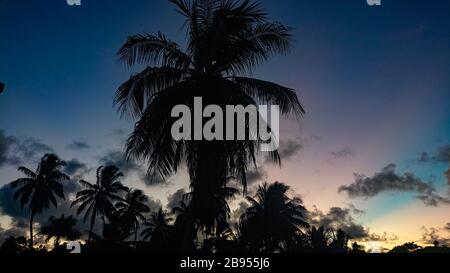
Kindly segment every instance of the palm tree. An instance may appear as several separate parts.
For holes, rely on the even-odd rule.
[[[144,213],[151,211],[148,205],[148,197],[140,190],[133,190],[129,189],[125,197],[124,201],[119,201],[116,205],[116,212],[124,227],[127,233],[134,233],[134,245],[136,243],[140,221],[144,221],[145,219]]]
[[[333,232],[332,233],[332,241],[329,246],[333,252],[338,253],[345,253],[349,251],[348,243],[350,238],[350,236],[342,230],[338,229],[337,231]]]
[[[15,200],[19,199],[22,208],[27,205],[30,215],[29,227],[30,231],[30,240],[29,245],[31,250],[33,247],[33,224],[34,216],[41,213],[46,210],[52,205],[56,207],[58,205],[57,198],[65,199],[65,197],[62,182],[70,179],[67,175],[61,172],[61,168],[66,164],[57,155],[51,154],[46,154],[41,159],[36,171],[36,173],[23,166],[17,169],[28,177],[17,179],[9,184],[13,189],[18,188],[14,195]]]
[[[269,185],[266,183],[258,188],[255,198],[247,197],[247,199],[251,204],[242,217],[240,223],[240,230],[243,241],[247,242],[251,251],[261,251],[272,252],[281,250],[283,244],[292,239],[301,228],[309,226],[303,216],[306,211],[302,204],[301,199],[288,197],[287,193],[291,187],[282,183],[276,182]]]
[[[124,186],[119,180],[123,175],[116,166],[100,166],[97,170],[96,176],[97,180],[95,184],[82,180],[79,183],[86,189],[79,191],[76,195],[76,200],[74,200],[71,206],[78,205],[77,214],[81,214],[85,210],[84,223],[90,215],[90,225],[88,241],[90,242],[97,215],[102,215],[105,223],[105,218],[113,214],[115,210],[114,202],[123,200],[119,193],[126,192],[128,188]]]
[[[77,220],[72,216],[67,217],[67,219],[64,214],[59,218],[52,216],[48,219],[48,225],[41,227],[40,233],[46,236],[46,242],[47,242],[54,237],[54,246],[55,248],[60,245],[60,240],[63,239],[71,240],[72,241],[77,239],[82,235],[79,231],[74,228],[77,222]]]
[[[291,36],[290,29],[282,24],[270,22],[264,9],[257,3],[250,1],[228,0],[200,0],[196,1],[170,0],[185,18],[188,36],[186,51],[162,33],[155,35],[145,33],[130,36],[118,53],[120,60],[129,67],[136,65],[149,66],[139,73],[135,74],[118,88],[115,99],[120,112],[137,121],[135,127],[126,144],[126,154],[128,159],[142,159],[148,162],[149,174],[158,174],[165,178],[176,172],[182,161],[186,161],[189,173],[192,192],[189,230],[194,223],[209,230],[214,230],[214,215],[210,215],[205,210],[213,199],[216,192],[225,186],[230,177],[240,181],[245,191],[247,183],[246,173],[251,164],[256,166],[256,157],[260,150],[261,141],[246,140],[242,141],[206,141],[174,140],[170,130],[176,120],[170,115],[173,107],[181,104],[193,108],[194,97],[202,97],[204,103],[218,105],[224,109],[226,105],[240,105],[244,106],[262,104],[279,105],[282,114],[293,114],[299,118],[304,112],[294,90],[274,83],[243,76],[275,54],[291,52]],[[280,163],[278,152],[271,152],[270,157],[275,163]]]
[[[332,239],[332,230],[328,229],[323,226],[319,227],[320,228],[312,227],[308,232],[309,245],[314,252],[324,252],[328,251],[329,244]]]
[[[144,223],[145,228],[141,234],[144,240],[150,239],[150,244],[157,249],[168,245],[168,240],[172,231],[173,231],[173,227],[170,223],[172,219],[167,212],[166,212],[161,208],[156,212],[152,213],[149,220]]]

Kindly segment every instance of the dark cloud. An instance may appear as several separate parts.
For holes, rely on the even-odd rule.
[[[250,206],[248,202],[246,201],[241,201],[236,209],[232,211],[230,218],[230,221],[232,225],[237,225],[241,216],[243,215]]]
[[[389,234],[385,232],[381,235],[373,233],[368,236],[365,240],[366,241],[386,242],[394,242],[398,240],[398,236],[394,234]]]
[[[340,229],[348,234],[352,239],[360,241],[395,241],[398,237],[394,235],[389,235],[386,233],[379,235],[374,233],[370,233],[369,228],[366,227],[356,222],[353,215],[362,213],[362,210],[357,209],[353,205],[347,208],[335,207],[330,208],[328,212],[325,213],[319,210],[314,205],[314,209],[312,211],[308,211],[308,215],[309,223],[314,226],[318,227],[323,226],[327,228],[331,228],[335,230]]]
[[[0,167],[4,165],[4,164],[8,164],[10,159],[9,156],[9,152],[11,144],[14,143],[15,139],[10,136],[6,136],[5,132],[2,130],[0,130]]]
[[[168,196],[167,201],[168,199],[167,208],[170,211],[172,211],[172,209],[179,206],[184,199],[186,192],[184,189],[179,189],[174,193]]]
[[[414,162],[421,164],[445,164],[445,163],[449,164],[449,169],[444,172],[444,176],[445,176],[448,184],[450,187],[450,144],[446,144],[437,148],[436,152],[432,155],[431,156],[428,152],[424,152],[420,153],[418,157]]]
[[[450,245],[450,239],[442,237],[439,233],[440,233],[440,229],[436,228],[430,228],[422,227],[422,239],[423,243],[432,245],[436,242],[437,242],[441,245]]]
[[[450,231],[450,221],[449,224],[448,222],[444,228],[445,230]]]
[[[356,240],[368,238],[370,235],[369,230],[360,224],[356,223],[352,215],[352,209],[348,208],[333,207],[326,213],[323,212],[314,207],[314,210],[309,212],[308,215],[310,220],[310,224],[318,227],[323,226],[327,228],[340,229],[350,235],[352,239],[356,239]]]
[[[12,218],[12,231],[25,234],[28,232],[29,213],[26,207],[22,209],[18,201],[14,199],[15,190],[8,185],[4,185],[0,190],[0,215],[5,215]],[[76,215],[76,208],[70,208],[71,202],[69,198],[69,194],[66,190],[66,199],[58,199],[58,203],[57,207],[51,207],[43,213],[35,216],[35,223],[40,226],[45,225],[47,222],[49,217],[52,216],[58,217],[63,214],[67,216],[72,214],[77,220],[77,227],[80,231],[84,231],[88,229],[87,223],[83,223],[83,215]],[[71,181],[65,183],[75,183]]]
[[[99,163],[104,166],[113,165],[119,168],[121,172],[127,175],[135,172],[144,183],[145,185],[149,186],[153,186],[160,185],[166,183],[162,177],[157,174],[149,175],[145,170],[144,166],[132,160],[126,160],[122,151],[115,150],[117,151],[109,151],[100,158]]]
[[[11,237],[15,237],[15,238],[19,237],[26,236],[27,232],[28,231],[24,228],[19,228],[15,226],[13,226],[7,229],[2,229],[0,226],[0,245],[7,239]]]
[[[116,166],[117,167],[124,173],[129,173],[134,171],[141,170],[141,166],[135,162],[131,160],[129,161],[125,159],[123,151],[119,151],[115,150],[117,151],[109,151],[101,157],[99,161],[101,165],[107,166],[112,165]]]
[[[438,148],[436,155],[433,159],[438,162],[449,163],[450,163],[450,144],[448,144]]]
[[[24,209],[24,211],[21,207],[18,201],[15,200],[13,196],[14,196],[15,190],[13,189],[8,185],[4,185],[4,186],[0,188],[0,215],[7,215],[12,217],[16,219],[27,219],[28,215],[28,211]]]
[[[282,160],[289,160],[293,158],[303,147],[303,145],[297,140],[290,140],[286,141],[282,141],[280,142],[280,146],[278,150],[280,156]]]
[[[444,176],[446,176],[448,185],[450,186],[450,166],[449,168],[445,173],[444,171]]]
[[[74,158],[66,162],[66,165],[63,170],[67,175],[71,176],[77,174],[85,173],[89,171],[89,169],[87,165],[79,161],[78,159]]]
[[[341,150],[330,153],[337,159],[345,159],[353,157],[355,154],[354,150],[351,147],[347,146],[341,149]]]
[[[7,136],[3,130],[0,130],[0,167],[3,165],[18,165],[26,163],[35,162],[42,156],[46,153],[54,152],[52,148],[36,139],[32,138],[27,138],[11,136]]]
[[[251,186],[252,185],[255,183],[259,182],[263,182],[267,179],[268,175],[265,169],[261,168],[257,168],[259,169],[255,169],[247,171],[246,176],[247,181],[247,185]]]
[[[351,210],[354,215],[361,215],[365,214],[365,211],[360,209],[359,209],[352,204],[349,204],[348,206]]]
[[[158,211],[162,206],[162,204],[160,200],[156,200],[151,197],[148,197],[148,200],[147,205],[150,209],[150,213],[153,212]]]
[[[83,141],[73,141],[73,142],[67,145],[67,149],[72,150],[89,150],[91,147],[87,142]]]
[[[427,205],[432,206],[436,206],[440,204],[450,204],[450,198],[441,196],[435,193],[435,189],[432,184],[423,181],[412,173],[405,173],[402,175],[396,173],[396,164],[390,164],[383,168],[380,172],[376,173],[371,178],[360,174],[355,174],[355,180],[352,184],[339,187],[339,192],[345,192],[350,198],[361,197],[368,198],[373,197],[384,192],[412,192],[417,193],[417,198],[423,201]]]

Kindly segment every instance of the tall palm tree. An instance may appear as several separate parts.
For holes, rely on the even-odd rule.
[[[281,250],[284,243],[292,239],[301,228],[310,226],[304,219],[304,214],[307,210],[302,206],[302,201],[298,198],[290,198],[287,194],[290,188],[288,185],[277,182],[269,185],[266,183],[258,188],[255,198],[247,197],[247,199],[251,204],[244,214],[241,218],[240,229],[242,238],[248,242],[251,251],[261,251],[272,252]]]
[[[27,206],[30,214],[29,226],[30,232],[30,240],[29,245],[31,250],[33,247],[33,223],[35,215],[40,214],[52,205],[56,207],[58,205],[57,198],[65,199],[65,197],[62,182],[70,179],[67,175],[61,172],[61,168],[65,166],[65,162],[56,155],[52,154],[46,154],[41,159],[36,171],[36,173],[23,166],[17,169],[28,177],[17,179],[9,184],[13,189],[18,188],[14,195],[15,200],[19,199],[22,208]]]
[[[145,228],[141,234],[145,240],[150,239],[150,243],[153,247],[158,248],[168,244],[168,240],[173,229],[173,227],[170,223],[172,219],[167,212],[160,208],[159,210],[151,214],[150,219],[144,223]]]
[[[80,191],[76,194],[76,199],[73,201],[71,206],[79,205],[77,210],[77,214],[80,214],[85,211],[84,221],[85,223],[90,215],[90,225],[88,241],[90,242],[97,215],[103,216],[103,219],[113,214],[115,210],[114,203],[118,201],[124,201],[120,194],[127,191],[128,188],[124,186],[119,180],[123,175],[116,166],[101,166],[97,169],[96,178],[97,179],[95,184],[82,180],[79,182],[85,189]]]
[[[148,198],[142,191],[137,189],[133,190],[129,189],[123,201],[119,201],[116,205],[116,212],[124,228],[127,233],[134,233],[134,245],[136,243],[140,221],[145,221],[144,213],[151,211],[148,205]]]
[[[246,173],[250,165],[256,165],[256,156],[260,150],[261,141],[206,141],[174,140],[170,130],[176,120],[170,116],[173,107],[180,104],[193,108],[194,97],[202,97],[204,103],[218,105],[224,109],[226,105],[253,105],[262,104],[279,105],[282,114],[293,114],[299,118],[304,112],[294,90],[271,82],[245,77],[252,70],[275,54],[282,53],[289,53],[291,48],[291,36],[290,29],[282,24],[270,22],[264,9],[257,3],[250,1],[228,0],[199,0],[195,1],[179,0],[170,0],[186,20],[185,24],[188,36],[187,46],[185,50],[161,33],[154,35],[145,33],[130,36],[118,53],[120,59],[126,66],[143,65],[149,66],[139,73],[135,74],[118,88],[115,99],[121,113],[137,121],[133,132],[127,142],[127,158],[143,159],[148,162],[149,174],[158,173],[165,178],[176,172],[182,161],[186,161],[189,173],[192,192],[190,216],[191,226],[196,222],[199,226],[213,231],[214,217],[205,210],[214,200],[215,193],[225,186],[230,176],[241,182],[245,192],[247,182]],[[278,152],[272,152],[269,157],[275,162],[280,163]],[[236,128],[224,128],[232,131]]]
[[[60,240],[63,239],[71,240],[72,241],[80,238],[81,234],[79,231],[74,228],[77,222],[77,220],[72,216],[67,217],[63,214],[60,218],[56,218],[52,215],[48,220],[48,224],[45,226],[41,226],[40,233],[46,236],[46,242],[47,242],[54,237],[54,247],[60,246]]]

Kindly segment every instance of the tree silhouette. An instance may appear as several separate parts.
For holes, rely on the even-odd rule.
[[[149,220],[143,224],[145,227],[141,234],[144,240],[148,240],[154,249],[158,249],[161,250],[170,245],[168,242],[170,238],[171,232],[173,231],[173,227],[170,223],[172,219],[167,212],[166,212],[161,208],[157,211],[152,213]]]
[[[117,214],[121,222],[124,229],[127,233],[134,233],[134,244],[136,245],[138,230],[140,225],[140,221],[145,221],[144,213],[151,211],[147,204],[148,202],[148,197],[140,190],[133,190],[129,189],[125,197],[125,201],[120,201],[116,204]]]
[[[307,233],[308,238],[309,242],[309,245],[314,252],[327,252],[328,250],[329,244],[332,239],[332,230],[328,229],[323,226],[319,227],[320,228],[312,227]]]
[[[148,65],[143,71],[134,75],[119,87],[116,93],[115,102],[122,113],[138,121],[126,144],[126,157],[147,160],[150,174],[157,173],[165,178],[176,172],[182,161],[186,161],[190,177],[191,196],[186,238],[190,238],[195,224],[200,228],[213,231],[217,222],[214,215],[208,212],[209,206],[214,206],[216,193],[225,187],[230,177],[240,181],[245,191],[247,184],[246,174],[250,165],[256,165],[256,156],[260,150],[261,141],[246,140],[242,141],[206,141],[174,140],[171,133],[171,127],[176,120],[170,115],[173,107],[181,104],[193,109],[193,97],[202,97],[204,104],[216,104],[224,109],[226,105],[240,105],[244,106],[262,104],[279,105],[282,114],[293,114],[298,117],[305,113],[294,90],[274,83],[241,76],[246,74],[275,54],[289,53],[291,46],[291,36],[290,29],[282,24],[270,22],[266,13],[259,3],[248,1],[224,1],[220,0],[198,1],[170,0],[184,17],[188,35],[187,48],[183,51],[179,45],[162,34],[152,35],[146,33],[130,36],[118,53],[120,60],[129,67],[136,65]],[[269,157],[275,162],[280,163],[278,152],[272,152]],[[236,135],[235,128],[224,128]],[[248,129],[248,121],[244,121]]]
[[[60,240],[63,239],[71,240],[72,241],[80,238],[81,234],[79,231],[74,228],[77,222],[75,218],[72,216],[67,217],[67,219],[64,214],[59,218],[52,216],[48,219],[48,224],[45,226],[41,226],[40,233],[46,236],[46,242],[47,242],[54,237],[54,248],[58,247],[60,244]]]
[[[33,250],[33,226],[34,216],[41,213],[52,205],[56,207],[58,205],[57,201],[57,197],[64,199],[65,198],[62,182],[70,179],[67,175],[61,172],[61,167],[65,166],[65,162],[60,159],[57,155],[51,154],[46,154],[41,159],[36,171],[36,173],[23,166],[17,169],[28,177],[17,179],[9,184],[13,189],[18,188],[14,195],[15,200],[19,199],[22,208],[28,206],[30,217],[29,223],[30,235],[29,247]]]
[[[77,214],[81,214],[85,210],[84,223],[90,215],[90,225],[88,241],[90,242],[97,215],[101,215],[104,218],[112,215],[115,211],[114,202],[123,200],[120,194],[127,191],[127,187],[123,186],[119,180],[123,175],[116,166],[101,166],[97,169],[96,176],[97,180],[95,184],[82,180],[79,183],[86,189],[79,191],[76,195],[76,200],[73,201],[71,206],[78,205]]]
[[[341,253],[345,253],[349,251],[348,244],[349,239],[349,235],[340,229],[335,232],[332,233],[332,242],[330,243],[330,247],[332,252]]]
[[[255,198],[247,197],[251,205],[241,218],[240,225],[241,240],[246,244],[248,249],[253,252],[258,251],[273,252],[281,249],[283,244],[290,240],[302,227],[309,227],[308,223],[304,219],[304,214],[307,210],[302,206],[302,201],[298,198],[290,198],[287,194],[290,188],[285,184],[277,182],[269,185],[266,183],[258,188]]]

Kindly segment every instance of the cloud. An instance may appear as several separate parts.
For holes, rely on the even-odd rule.
[[[450,166],[449,169],[445,172],[444,173],[445,177],[446,175],[448,185],[450,186]]]
[[[71,176],[75,174],[80,174],[85,173],[89,171],[89,169],[87,165],[79,161],[78,159],[74,158],[66,162],[66,165],[63,170],[67,175]]]
[[[18,228],[18,227],[13,226],[8,229],[2,229],[0,226],[0,245],[7,239],[11,237],[15,237],[15,238],[19,237],[26,236],[26,229],[22,228]]]
[[[354,150],[351,147],[347,146],[341,149],[341,150],[330,153],[337,159],[347,159],[353,157],[355,154]]]
[[[168,202],[167,205],[167,209],[170,211],[172,211],[172,209],[179,206],[184,199],[186,192],[184,189],[179,189],[174,193],[168,196],[167,198]]]
[[[132,160],[128,161],[126,160],[122,151],[114,150],[116,151],[109,151],[104,154],[99,160],[100,164],[106,166],[113,165],[117,167],[124,173],[129,173],[135,171],[141,170],[142,169],[140,165],[133,161]]]
[[[445,230],[450,231],[450,221],[449,224],[448,222],[444,228]]]
[[[333,207],[326,213],[324,213],[315,207],[313,211],[309,211],[308,215],[310,220],[310,224],[318,227],[323,226],[327,228],[340,229],[350,235],[352,239],[361,239],[369,237],[369,231],[363,226],[359,224],[355,223],[354,219],[351,213],[352,209],[348,208]]]
[[[67,149],[72,150],[89,150],[91,147],[87,142],[83,141],[74,141],[67,145]]]
[[[23,230],[23,234],[26,234],[28,228],[29,214],[26,207],[22,209],[19,202],[14,199],[15,188],[14,190],[8,185],[4,185],[0,190],[0,215],[5,215],[12,218],[12,223],[13,231],[16,232]],[[87,223],[83,223],[83,215],[76,215],[76,208],[70,208],[71,201],[68,197],[69,193],[65,189],[66,199],[58,199],[58,203],[57,207],[51,207],[43,213],[35,216],[35,223],[39,226],[45,225],[47,222],[49,217],[52,216],[58,217],[63,214],[67,216],[72,215],[77,219],[77,229],[84,231],[88,229]],[[65,183],[73,183],[71,180]]]
[[[259,169],[248,170],[246,174],[247,184],[249,186],[253,185],[253,184],[258,182],[262,182],[267,179],[268,175],[265,169],[261,168],[257,168]]]
[[[357,209],[353,206],[349,206],[348,208],[335,207],[330,208],[327,213],[322,212],[314,206],[314,208],[312,211],[308,211],[308,215],[309,223],[314,226],[318,227],[323,226],[327,228],[331,228],[335,230],[340,229],[349,235],[352,239],[360,241],[395,241],[397,238],[397,236],[384,233],[380,235],[374,233],[370,233],[370,229],[358,223],[354,219],[353,215],[362,213],[362,210]]]
[[[450,204],[450,198],[441,196],[435,193],[435,189],[431,183],[424,182],[413,174],[407,172],[401,175],[396,173],[396,164],[390,164],[383,168],[380,172],[376,173],[371,177],[359,174],[355,174],[355,181],[349,185],[344,185],[339,188],[338,192],[344,192],[351,198],[361,197],[366,198],[370,198],[385,192],[412,192],[417,193],[417,198],[422,201],[427,205],[432,206],[436,206],[440,204]]]
[[[422,239],[423,243],[428,244],[433,244],[436,242],[437,242],[441,245],[450,245],[450,239],[442,237],[439,233],[440,233],[440,229],[436,228],[430,228],[422,227]]]
[[[24,137],[7,136],[4,131],[5,130],[0,130],[0,167],[4,165],[20,165],[26,163],[35,162],[39,161],[37,160],[46,153],[51,153],[55,151],[49,146],[34,138]]]
[[[10,136],[6,136],[5,132],[2,130],[0,130],[0,167],[4,165],[4,164],[8,164],[10,159],[9,158],[9,152],[11,144],[14,143],[15,139]]]
[[[280,156],[282,160],[289,160],[293,158],[303,147],[303,145],[297,140],[290,140],[286,141],[281,141],[280,143],[280,147],[278,151]]]
[[[437,148],[437,149],[433,155],[431,155],[427,152],[421,152],[418,157],[418,158],[414,160],[417,163],[450,163],[450,144],[446,144]]]
[[[250,204],[246,201],[240,201],[236,209],[232,211],[231,215],[230,216],[230,220],[231,224],[236,226],[240,219],[240,218],[246,211],[250,206]]]
[[[160,185],[166,183],[166,182],[162,177],[157,174],[153,175],[148,175],[143,165],[139,164],[132,160],[126,160],[122,151],[118,150],[108,151],[99,159],[99,163],[104,166],[113,165],[119,168],[121,172],[127,175],[131,173],[136,173],[139,177],[144,183],[145,185],[149,186],[153,186]]]

